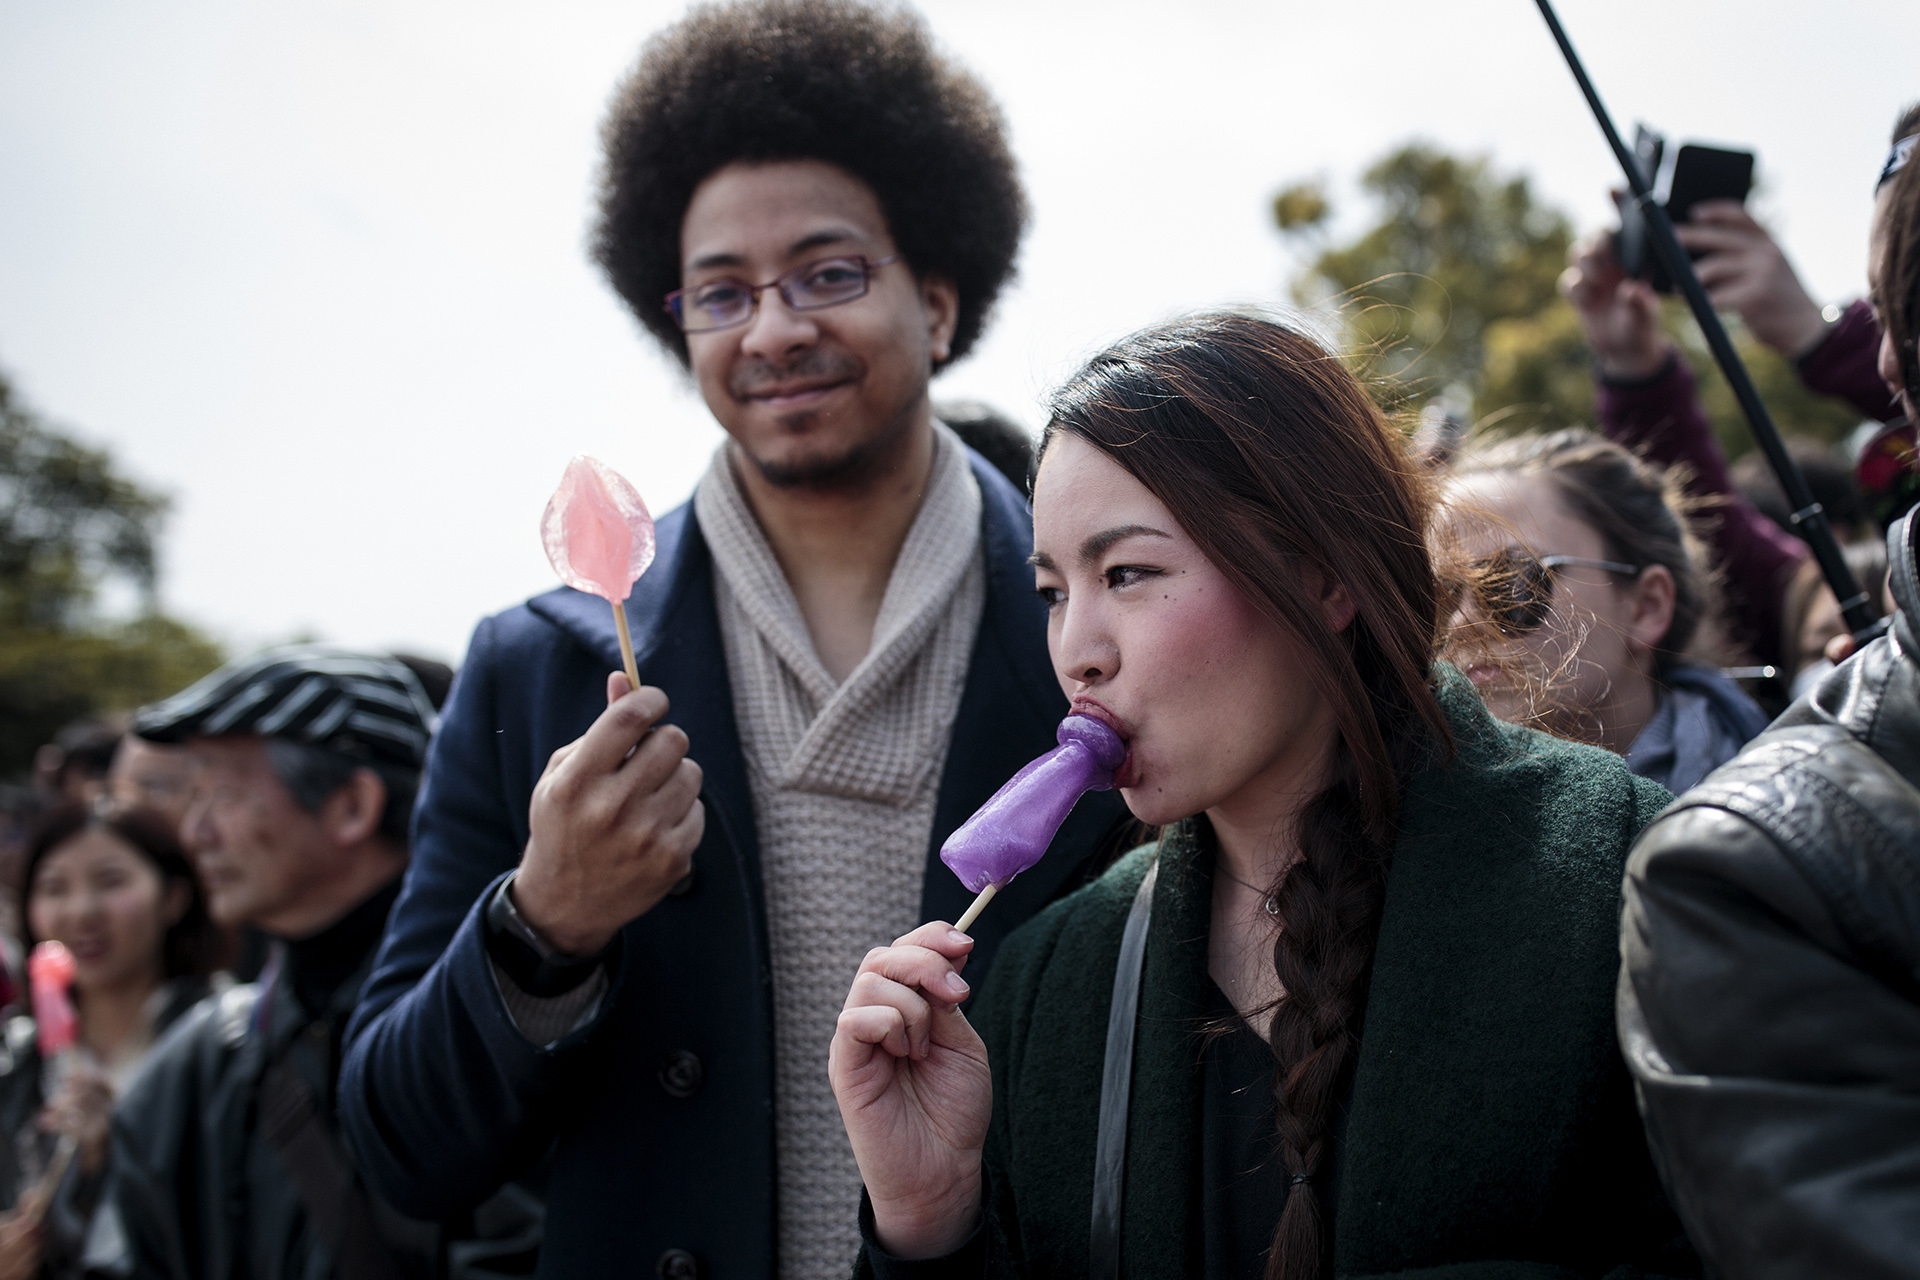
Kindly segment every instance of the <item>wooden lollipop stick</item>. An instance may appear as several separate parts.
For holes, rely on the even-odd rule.
[[[630,681],[630,690],[638,690],[641,686],[628,623],[623,601],[611,602],[619,638],[625,673]]]
[[[979,916],[998,891],[1001,885],[989,883],[979,894],[954,927],[958,931],[964,933]]]

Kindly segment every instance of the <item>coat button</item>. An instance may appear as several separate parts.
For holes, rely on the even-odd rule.
[[[660,1256],[656,1266],[657,1276],[664,1280],[697,1280],[701,1272],[701,1268],[693,1253],[679,1249],[669,1249]]]
[[[699,1091],[704,1082],[704,1068],[700,1059],[690,1051],[681,1050],[669,1054],[662,1062],[658,1070],[657,1077],[662,1088],[671,1097],[683,1099],[691,1097]]]

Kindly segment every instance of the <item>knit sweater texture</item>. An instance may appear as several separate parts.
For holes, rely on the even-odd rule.
[[[759,836],[771,948],[776,1048],[775,1115],[780,1276],[796,1280],[844,1273],[858,1248],[856,1213],[862,1183],[826,1076],[827,1053],[848,986],[864,954],[915,927],[939,781],[985,601],[986,579],[980,529],[982,498],[957,437],[936,423],[936,451],[925,497],[891,572],[868,655],[838,684],[819,660],[795,597],[733,473],[726,446],[718,451],[693,500],[713,556],[716,605]]]

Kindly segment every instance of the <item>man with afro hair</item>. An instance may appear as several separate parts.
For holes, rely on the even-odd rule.
[[[1013,264],[1026,210],[998,111],[979,83],[937,53],[908,12],[823,0],[757,0],[697,10],[652,40],[611,108],[595,255],[640,322],[686,366],[727,437],[691,501],[658,522],[658,559],[626,605],[643,687],[630,690],[604,602],[561,588],[480,623],[433,748],[415,832],[413,869],[355,1024],[341,1094],[342,1121],[372,1182],[405,1212],[446,1219],[537,1167],[550,1196],[540,1275],[805,1276],[845,1274],[856,1250],[860,1181],[825,1074],[826,1057],[847,983],[866,951],[929,919],[957,919],[970,897],[936,856],[947,835],[1052,739],[1066,706],[1046,656],[1046,610],[1032,590],[1030,513],[1017,489],[932,415],[929,379],[972,346]],[[1118,836],[1124,809],[1106,792],[1081,803],[1041,865],[1011,884],[974,928],[973,981],[1014,926],[1086,878]]]

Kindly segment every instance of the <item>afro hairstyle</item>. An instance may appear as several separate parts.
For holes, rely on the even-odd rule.
[[[937,54],[922,23],[912,13],[837,0],[749,0],[699,8],[649,41],[633,74],[620,86],[602,130],[606,154],[592,254],[641,323],[686,365],[685,338],[663,306],[664,295],[680,286],[680,233],[685,212],[699,183],[730,163],[810,159],[830,163],[861,179],[874,191],[896,244],[917,276],[950,279],[960,300],[949,360],[965,355],[977,339],[999,290],[1009,280],[1028,212],[999,109],[975,78]]]

